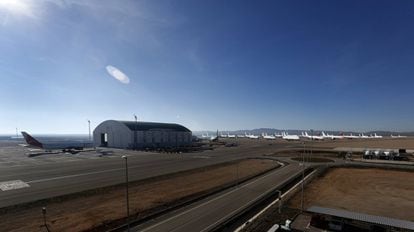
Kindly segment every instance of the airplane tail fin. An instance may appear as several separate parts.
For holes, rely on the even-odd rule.
[[[26,132],[23,131],[21,132],[27,144],[37,147],[43,148],[43,144],[34,138]]]

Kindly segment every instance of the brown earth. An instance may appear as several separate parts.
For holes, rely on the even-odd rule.
[[[316,162],[320,163],[335,162],[335,161],[330,159],[319,157],[306,157],[305,160],[305,162]],[[294,157],[290,159],[297,161],[302,162],[303,158],[301,157]]]
[[[392,139],[388,138],[378,139],[349,139],[333,140],[317,141],[313,141],[314,146],[330,148],[341,147],[364,148],[375,148],[394,149],[398,149],[402,148],[411,150],[414,149],[414,138],[408,137],[409,138],[404,138]]]
[[[341,209],[374,215],[383,216],[400,219],[414,221],[414,172],[370,168],[365,169],[351,168],[335,168],[328,171],[324,176],[317,179],[312,182],[306,187],[304,196],[305,202],[305,209],[311,206],[320,206]],[[290,207],[300,208],[300,191],[289,202]]]
[[[135,214],[140,218],[140,212],[144,212],[154,208],[160,208],[190,196],[205,193],[211,190],[236,181],[238,175],[239,179],[253,176],[278,166],[276,161],[265,159],[250,159],[237,162],[221,164],[172,175],[159,179],[135,183],[130,183],[130,205],[131,215]],[[82,231],[89,230],[98,226],[102,226],[103,222],[108,222],[121,219],[126,216],[125,203],[125,188],[122,186],[93,195],[76,197],[67,199],[60,202],[51,202],[46,205],[47,209],[47,219],[50,231]],[[43,221],[41,211],[41,207],[22,207],[0,215],[0,231],[43,231],[42,225]]]

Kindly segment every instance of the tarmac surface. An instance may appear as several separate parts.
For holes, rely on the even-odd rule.
[[[303,149],[302,141],[297,142],[237,139],[238,147],[219,147],[211,151],[177,154],[158,153],[109,149],[113,152],[106,155],[93,151],[76,154],[50,154],[28,158],[29,149],[12,143],[0,143],[0,208],[17,204],[108,186],[124,183],[125,177],[125,162],[120,156],[128,155],[129,175],[129,180],[133,181],[147,178],[245,158],[253,158],[271,154],[281,150]],[[209,230],[246,207],[268,192],[275,189],[290,178],[301,172],[302,167],[288,156],[278,156],[277,159],[289,162],[290,164],[241,185],[237,188],[233,188],[209,197],[203,200],[169,213],[137,227],[136,231],[205,231]],[[325,148],[333,148],[343,146],[345,142],[331,142]],[[320,147],[325,142],[314,142],[313,146]],[[335,159],[335,162],[343,162]]]
[[[125,181],[125,163],[121,156],[128,155],[129,181],[139,180],[151,177],[195,168],[245,158],[256,157],[289,147],[296,146],[295,143],[274,143],[269,145],[264,142],[252,142],[248,141],[237,147],[220,147],[212,151],[180,154],[174,154],[143,152],[112,149],[114,153],[106,156],[93,152],[84,152],[77,154],[51,154],[34,157],[27,157],[28,149],[8,142],[6,146],[0,146],[0,208],[12,205],[48,198],[121,183]]]

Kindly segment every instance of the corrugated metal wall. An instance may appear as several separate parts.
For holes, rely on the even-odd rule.
[[[167,130],[158,130],[139,131],[136,132],[137,138],[136,148],[158,148],[179,147],[191,145],[192,136],[192,132],[186,132]],[[108,143],[107,147],[122,148],[135,148],[134,137],[134,131],[132,131],[122,123],[118,121],[113,120],[109,120],[103,122],[95,128],[93,133],[94,137],[94,142],[96,146],[101,146],[101,134],[107,134],[108,138]]]

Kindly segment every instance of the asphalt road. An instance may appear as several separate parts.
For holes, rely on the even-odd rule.
[[[258,178],[224,192],[222,192],[186,207],[170,213],[155,220],[139,226],[131,231],[155,232],[170,231],[208,231],[244,209],[268,193],[278,188],[291,177],[301,173],[302,167],[294,163],[278,169]]]
[[[223,147],[210,151],[196,153],[178,154],[164,154],[143,152],[121,151],[117,151],[116,154],[108,157],[97,157],[76,159],[71,155],[58,154],[52,155],[50,159],[43,157],[28,158],[22,155],[21,161],[15,160],[12,167],[2,166],[0,169],[0,188],[1,190],[1,182],[13,181],[18,180],[28,185],[28,187],[4,191],[0,190],[0,207],[4,207],[8,206],[77,192],[122,183],[124,182],[124,161],[120,156],[126,153],[128,154],[129,174],[130,181],[138,180],[169,173],[186,170],[243,158],[255,157],[270,153],[287,147],[296,146],[292,143],[275,143],[270,146],[266,143],[252,143],[248,142],[238,147]],[[8,154],[0,154],[5,158]],[[30,164],[26,161],[30,158]],[[35,163],[36,159],[41,163]]]

